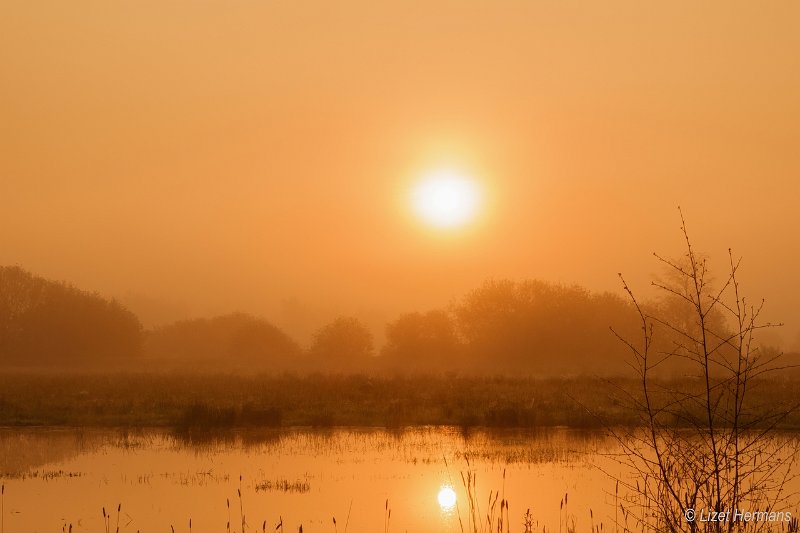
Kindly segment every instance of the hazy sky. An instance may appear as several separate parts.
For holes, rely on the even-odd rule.
[[[439,307],[491,277],[535,278],[581,284],[597,290],[618,290],[617,271],[644,291],[651,275],[660,272],[650,253],[681,254],[677,205],[682,206],[697,245],[723,268],[728,246],[744,257],[744,286],[752,296],[766,297],[770,318],[786,321],[785,341],[800,345],[800,217],[800,2],[630,2],[314,1],[5,1],[0,9],[0,264],[17,264],[35,272],[128,301],[148,322],[239,310],[265,315],[301,337],[336,314],[357,314],[377,325],[403,311]],[[427,170],[451,167],[476,180],[486,193],[480,216],[466,227],[441,231],[415,220],[408,202],[409,189]]]

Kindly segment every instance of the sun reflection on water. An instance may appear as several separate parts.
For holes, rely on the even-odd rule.
[[[450,485],[442,485],[438,493],[437,499],[442,511],[448,512],[452,510],[455,506],[457,497],[455,492]]]

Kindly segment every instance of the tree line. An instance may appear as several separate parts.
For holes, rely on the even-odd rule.
[[[378,349],[372,332],[356,317],[340,317],[319,329],[305,348],[269,321],[243,313],[182,321],[145,331],[137,317],[119,303],[59,282],[50,281],[15,267],[0,267],[0,368],[49,367],[97,368],[116,365],[141,368],[205,369],[218,371],[299,372],[331,371],[342,372],[437,373],[446,372],[543,375],[566,374],[620,374],[626,371],[626,349],[609,329],[632,336],[638,332],[637,313],[630,303],[616,294],[592,292],[578,285],[563,285],[534,280],[489,280],[443,309],[404,313],[386,325],[384,345]],[[649,303],[679,317],[683,311],[675,301]],[[668,331],[661,341],[669,344]]]

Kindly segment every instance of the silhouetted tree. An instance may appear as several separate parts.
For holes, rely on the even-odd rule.
[[[117,302],[104,299],[98,295],[79,290],[64,283],[49,281],[34,275],[18,267],[0,267],[0,364],[8,366],[33,366],[50,365],[63,366],[100,365],[128,360],[141,354],[142,328],[136,316]]]
[[[674,275],[669,282],[657,281],[652,284],[672,300],[680,300],[689,312],[663,314],[640,306],[624,279],[622,283],[639,315],[639,337],[618,336],[629,349],[640,391],[624,391],[622,403],[641,419],[638,431],[613,431],[623,450],[617,459],[635,475],[621,477],[617,482],[627,489],[623,495],[626,523],[630,515],[640,531],[698,532],[721,533],[776,530],[788,525],[788,530],[797,530],[797,521],[744,520],[729,516],[727,520],[702,520],[702,513],[750,510],[775,513],[794,509],[797,494],[789,489],[795,476],[792,469],[798,452],[796,443],[776,434],[777,427],[800,406],[795,398],[758,405],[756,390],[775,385],[769,378],[785,371],[782,354],[762,351],[755,342],[760,331],[777,326],[760,320],[763,301],[753,303],[743,296],[738,277],[741,262],[729,251],[729,273],[718,285],[712,284],[708,262],[694,251],[681,213],[681,231],[685,241],[685,257],[676,261],[656,256]],[[666,382],[654,378],[653,370],[677,358],[689,367],[685,379]],[[668,349],[659,349],[656,341],[659,334],[670,334]]]
[[[154,329],[147,335],[146,350],[149,356],[166,361],[183,362],[219,369],[222,364],[224,369],[244,369],[251,366],[261,370],[285,370],[295,366],[301,351],[298,345],[290,337],[277,327],[265,320],[242,313],[235,313],[207,319],[203,318],[183,321]]]
[[[459,332],[466,342],[466,352],[472,364],[484,370],[499,372],[524,371],[530,373],[608,373],[621,371],[624,363],[623,353],[608,330],[609,321],[625,331],[635,326],[635,315],[631,306],[618,296],[608,293],[594,294],[579,286],[567,286],[531,280],[517,282],[508,280],[494,280],[486,283],[471,292],[454,307]]]
[[[373,336],[367,327],[358,319],[351,317],[340,317],[317,331],[313,338],[309,353],[318,365],[335,370],[360,370],[370,363],[374,348]]]
[[[386,366],[395,370],[415,372],[443,371],[456,369],[460,362],[458,358],[461,346],[453,319],[447,311],[435,310],[423,314],[416,312],[405,314],[386,326],[387,339],[381,354],[386,360]]]

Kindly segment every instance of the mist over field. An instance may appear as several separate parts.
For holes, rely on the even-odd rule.
[[[617,271],[646,292],[651,276],[660,274],[649,253],[681,254],[675,206],[684,207],[698,248],[724,270],[729,246],[746,259],[743,274],[752,298],[767,298],[767,319],[787,324],[767,341],[788,350],[800,349],[800,253],[796,244],[800,164],[796,148],[800,85],[796,4],[787,1],[771,5],[678,2],[656,8],[629,1],[573,7],[518,1],[496,9],[470,1],[453,10],[447,2],[427,7],[356,0],[345,6],[240,2],[235,9],[215,3],[112,5],[94,1],[80,9],[66,4],[11,2],[0,23],[0,61],[3,67],[0,142],[0,265],[13,266],[119,300],[149,328],[189,318],[205,318],[239,312],[265,317],[305,346],[320,327],[340,316],[356,316],[379,338],[386,324],[404,313],[445,307],[490,279],[535,279],[621,294]],[[451,169],[480,186],[480,204],[473,220],[459,227],[433,227],[408,205],[413,186],[435,169]]]
[[[606,0],[602,1],[226,0],[54,1],[5,0],[0,8],[0,532],[248,532],[583,533],[799,533],[800,525],[800,218],[800,2]]]

